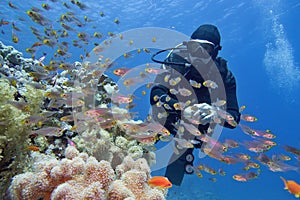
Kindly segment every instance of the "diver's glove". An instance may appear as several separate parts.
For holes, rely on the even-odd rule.
[[[206,124],[216,115],[216,111],[214,107],[206,103],[202,103],[200,104],[195,104],[184,109],[184,117],[191,121],[198,121],[200,125],[201,124],[205,125]]]

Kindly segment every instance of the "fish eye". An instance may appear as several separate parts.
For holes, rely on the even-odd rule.
[[[129,125],[125,124],[122,124],[122,127],[125,128],[129,128]]]

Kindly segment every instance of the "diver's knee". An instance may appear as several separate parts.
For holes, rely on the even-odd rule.
[[[194,160],[194,156],[192,152],[193,151],[190,151],[186,153],[185,158],[185,162],[184,169],[187,174],[193,174],[194,172],[193,162]]]
[[[192,152],[191,153],[187,153],[185,157],[185,160],[189,163],[193,163],[194,159],[194,156]]]
[[[192,164],[186,163],[188,164],[186,164],[184,169],[185,169],[186,174],[193,174],[194,172],[194,168]]]

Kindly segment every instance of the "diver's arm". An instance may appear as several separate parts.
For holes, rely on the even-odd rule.
[[[236,93],[236,82],[235,78],[232,73],[232,72],[228,70],[226,76],[225,82],[226,100],[226,111],[234,117],[235,122],[239,123],[240,119],[240,116],[238,103]],[[228,128],[236,128],[226,122],[225,122],[224,126]]]

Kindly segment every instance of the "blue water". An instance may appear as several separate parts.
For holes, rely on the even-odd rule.
[[[40,8],[42,3],[48,3],[52,9],[41,12],[44,17],[51,19],[54,29],[61,28],[57,21],[60,15],[68,11],[74,12],[77,18],[84,22],[83,16],[87,16],[91,21],[81,28],[75,27],[77,31],[93,34],[96,30],[106,36],[100,40],[91,39],[90,43],[84,47],[88,53],[94,47],[93,42],[101,43],[104,39],[109,39],[108,32],[112,32],[116,34],[136,28],[151,27],[158,27],[180,32],[188,36],[202,23],[212,23],[218,26],[222,36],[221,43],[223,47],[220,55],[228,60],[228,66],[235,75],[237,82],[237,92],[240,105],[246,105],[245,113],[254,114],[259,120],[251,125],[257,129],[271,129],[278,137],[274,140],[279,144],[269,153],[284,153],[292,156],[292,165],[297,165],[297,160],[290,154],[286,153],[282,147],[287,144],[295,147],[300,148],[299,121],[300,103],[300,46],[300,30],[297,19],[300,9],[300,3],[296,0],[255,0],[242,2],[238,0],[200,1],[169,0],[161,1],[156,0],[98,1],[87,0],[83,2],[89,7],[82,11],[69,1],[65,1],[73,8],[69,10],[62,5],[60,1],[56,2],[31,0],[33,1],[11,1],[18,9],[13,9],[8,6],[8,1],[0,1],[0,15],[3,20],[13,22],[23,32],[13,31],[19,38],[17,45],[11,41],[11,25],[4,25],[0,27],[0,40],[7,45],[12,45],[27,57],[32,56],[24,51],[37,40],[28,26],[33,26],[43,32],[43,27],[31,21],[25,12],[34,6]],[[227,173],[226,177],[216,176],[217,182],[209,181],[210,176],[204,173],[204,178],[200,179],[196,176],[186,176],[183,185],[179,187],[175,186],[169,190],[168,199],[211,199],[234,200],[244,199],[271,200],[294,199],[293,195],[284,190],[280,176],[300,182],[299,173],[293,171],[283,172],[271,172],[265,166],[261,166],[261,173],[258,178],[244,183],[237,182],[230,177],[234,174],[241,171],[239,165],[227,165],[206,158],[195,162],[204,163],[214,168],[223,167]],[[77,39],[76,33],[69,31],[69,37],[64,40],[69,42],[68,52],[71,56],[67,61],[80,61],[80,54],[84,54],[83,48],[72,47],[72,40]],[[121,66],[127,65],[132,67],[151,62],[148,53],[128,59],[119,59],[117,63]],[[235,130],[224,129],[220,140],[229,138],[241,141],[251,139],[237,127]],[[148,94],[135,100],[137,105],[133,111],[138,111],[141,118],[148,114]],[[47,51],[45,63],[49,62],[56,48],[41,46],[35,54],[37,59]],[[104,11],[105,16],[100,18],[99,11]],[[113,23],[115,18],[120,19],[120,24]],[[153,173],[163,175],[163,169]],[[139,95],[141,89],[134,92]],[[21,22],[18,17],[26,20]],[[241,147],[242,152],[247,150]],[[117,76],[112,77],[117,81]]]

